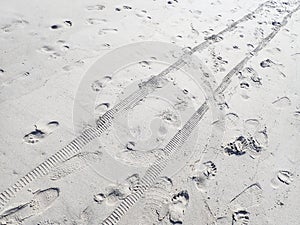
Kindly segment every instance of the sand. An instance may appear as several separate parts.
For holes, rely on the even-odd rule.
[[[196,225],[217,224],[232,225],[299,224],[300,218],[299,144],[300,120],[299,78],[300,26],[299,2],[293,0],[259,1],[232,0],[186,1],[52,1],[22,1],[12,0],[0,2],[0,109],[1,117],[0,147],[0,224],[69,225],[101,224],[160,225],[177,224]]]

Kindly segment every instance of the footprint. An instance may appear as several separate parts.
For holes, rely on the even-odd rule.
[[[39,222],[35,225],[61,225],[63,224],[57,221],[53,221],[49,219],[45,219],[45,220]]]
[[[247,119],[244,123],[244,131],[248,138],[247,137],[248,150],[250,157],[255,158],[260,155],[260,154],[264,147],[268,146],[268,138],[267,127],[261,124],[259,120],[255,119]]]
[[[216,221],[214,225],[232,225],[232,218],[228,216],[224,216],[216,218]]]
[[[23,19],[14,19],[8,24],[2,25],[0,29],[5,32],[7,33],[10,32],[14,32],[12,31],[22,28],[24,28],[26,24],[27,26],[29,23],[29,22]]]
[[[204,192],[206,188],[207,184],[207,180],[203,174],[198,174],[200,175],[197,175],[190,177],[191,179],[195,184],[197,189],[200,191]]]
[[[136,11],[135,15],[140,18],[146,18],[150,19],[151,17],[148,15],[146,10],[142,10],[137,12]]]
[[[145,194],[145,203],[143,209],[142,215],[142,220],[140,224],[157,224],[167,218],[167,216],[169,212],[169,206],[171,202],[171,196],[170,194],[173,184],[171,179],[167,177],[162,177],[158,179],[158,180]]]
[[[118,32],[118,29],[114,28],[103,28],[105,29],[100,29],[98,32],[99,35],[102,35],[110,33],[114,33]]]
[[[91,85],[92,90],[96,92],[100,91],[103,87],[105,87],[108,82],[111,81],[112,78],[109,76],[105,76],[100,80],[95,80]]]
[[[104,102],[106,103],[101,103],[95,107],[95,112],[100,113],[98,114],[102,115],[109,109],[110,105],[110,103]]]
[[[217,104],[220,109],[221,110],[225,109],[229,109],[229,105],[227,103],[225,99],[225,95],[223,93],[219,93],[214,96],[214,97]]]
[[[248,119],[244,122],[244,126],[245,130],[251,134],[253,134],[257,132],[260,127],[260,123],[259,120],[255,119]]]
[[[50,29],[55,30],[60,29],[64,27],[71,27],[73,25],[72,21],[68,20],[63,21],[61,24],[55,24],[50,26]]]
[[[116,158],[121,161],[122,161],[127,164],[134,166],[138,165],[139,166],[150,166],[159,158],[163,157],[165,154],[163,150],[164,149],[156,149],[147,151],[143,151],[131,149],[132,148],[134,148],[134,146],[129,144],[126,145],[127,149],[129,149],[116,154]]]
[[[291,100],[287,97],[282,97],[278,99],[271,103],[276,107],[280,108],[284,108],[287,107],[291,105]]]
[[[250,213],[245,210],[241,210],[234,212],[232,215],[232,225],[246,225],[250,224],[249,220]]]
[[[151,63],[152,62],[146,61],[140,61],[139,64],[144,68],[145,68],[151,69],[151,65],[150,67]]]
[[[174,104],[174,106],[175,110],[184,111],[188,108],[189,104],[186,100],[178,98],[177,102]]]
[[[59,29],[63,27],[64,26],[57,24],[53,24],[55,25],[51,25],[50,28],[53,30]]]
[[[97,10],[101,10],[105,9],[105,6],[103,5],[98,4],[94,5],[90,5],[86,7],[87,10],[92,11]]]
[[[93,219],[94,219],[94,213],[91,207],[88,207],[84,209],[80,214],[78,219],[74,221],[73,221],[72,225],[78,225],[91,224]]]
[[[261,187],[258,183],[254,183],[246,188],[232,199],[229,204],[231,209],[235,210],[239,208],[249,208],[260,205],[262,201],[262,194],[263,192]]]
[[[179,127],[181,123],[180,120],[179,115],[175,114],[177,113],[169,109],[168,109],[164,111],[160,114],[157,116],[167,123],[172,125],[176,127]]]
[[[88,24],[93,25],[103,24],[107,22],[107,20],[105,19],[92,18],[88,18],[87,21]]]
[[[62,69],[67,72],[71,71],[73,68],[71,65],[65,65],[67,66],[63,66]]]
[[[300,119],[300,111],[295,111],[294,113],[294,117],[298,119]]]
[[[77,172],[84,169],[84,168],[88,167],[89,162],[97,162],[101,161],[102,157],[102,152],[97,151],[95,152],[85,152],[79,153],[66,161],[61,165],[57,167],[56,167],[51,171],[49,176],[51,180],[56,181],[61,179],[67,176]]]
[[[246,82],[241,82],[240,84],[240,88],[245,89],[249,89],[250,85]]]
[[[103,203],[106,197],[106,195],[102,193],[97,193],[99,194],[94,195],[94,201],[100,204]]]
[[[234,155],[239,156],[243,155],[248,151],[254,152],[255,153],[259,153],[263,150],[262,146],[258,143],[256,139],[250,136],[249,138],[245,138],[244,136],[239,136],[239,137],[234,140],[236,141],[231,142],[225,146],[223,146],[221,147],[225,150],[223,151],[230,156],[230,155]]]
[[[73,25],[72,21],[68,20],[66,20],[65,19],[64,24],[70,27]]]
[[[55,50],[55,48],[51,46],[45,45],[40,49],[41,52],[48,53],[53,53]]]
[[[23,137],[23,139],[26,143],[33,144],[37,143],[38,142],[46,136],[46,134],[40,130],[39,130],[36,128],[35,130],[27,134]]]
[[[125,179],[125,181],[121,184],[113,184],[105,188],[105,191],[94,195],[94,201],[100,204],[105,203],[109,206],[114,206],[118,203],[126,198],[134,189],[134,188],[138,186],[139,176],[138,174],[134,174]]]
[[[91,85],[92,90],[96,92],[100,91],[103,87],[101,82],[99,80],[95,80],[97,81],[94,81]]]
[[[192,10],[192,13],[195,17],[196,15],[198,19],[198,16],[202,15],[202,11],[198,10]]]
[[[251,67],[247,67],[243,70],[243,74],[247,76],[249,78],[250,78],[251,83],[257,86],[263,85],[262,84],[262,79],[256,71]]]
[[[139,174],[134,174],[125,179],[125,182],[128,186],[129,184],[129,186],[130,191],[133,191],[139,184],[140,178]]]
[[[211,179],[211,178],[216,176],[217,172],[217,168],[215,164],[211,161],[207,161],[209,162],[202,163],[206,166],[206,168],[203,172],[203,173],[207,179]]]
[[[123,9],[131,10],[133,8],[130,6],[125,5],[124,4]]]
[[[23,138],[24,141],[29,144],[34,144],[40,141],[53,132],[59,125],[60,124],[56,121],[51,121],[46,124],[42,123],[38,125],[33,125],[35,126],[35,130],[25,135]]]
[[[210,40],[214,42],[219,42],[223,40],[223,37],[219,35],[212,35],[208,37],[203,38],[206,40]]]
[[[260,63],[261,68],[262,67],[263,68],[270,67],[275,64],[274,62],[269,59],[267,59],[263,61]]]
[[[135,150],[135,145],[137,144],[133,141],[129,141],[126,145],[126,149],[129,150]]]
[[[246,138],[242,136],[239,136],[239,137],[234,140],[236,141],[231,142],[224,147],[222,146],[224,148],[224,152],[229,155],[233,155],[240,156],[245,154],[246,152],[245,145],[246,147],[247,142]]]
[[[277,179],[281,182],[287,185],[290,185],[293,181],[293,175],[290,171],[284,170],[279,170],[277,174]]]
[[[49,188],[47,189],[38,191],[34,193],[34,195],[33,199],[29,202],[13,208],[6,211],[1,215],[0,216],[0,223],[7,224],[19,224],[31,217],[38,215],[42,213],[51,207],[53,203],[59,196],[60,190],[57,188]]]
[[[223,59],[221,56],[217,56],[216,59],[218,62],[218,63],[223,64],[228,64],[228,61]]]
[[[126,198],[131,192],[129,186],[125,185],[112,185],[106,188],[107,194],[106,193],[105,203],[109,206],[114,206],[118,203]]]
[[[213,71],[216,72],[220,72],[218,71],[222,72],[226,70],[225,69],[224,64],[228,64],[228,61],[225,60],[215,52],[215,49],[211,49],[210,52],[211,58],[212,56],[213,64]]]
[[[194,183],[195,181],[196,188],[201,191],[203,191],[206,189],[209,180],[214,179],[217,173],[217,168],[215,164],[211,161],[209,161],[199,164],[199,162],[196,162],[193,169],[192,176],[190,176],[190,178]]]
[[[239,122],[239,116],[237,114],[233,113],[229,113],[225,115],[225,119],[226,125],[227,127],[234,128],[238,126]]]
[[[183,224],[185,212],[189,202],[189,195],[187,191],[186,190],[179,192],[180,193],[174,195],[171,200],[171,203],[169,207],[169,220],[171,223],[172,224]]]

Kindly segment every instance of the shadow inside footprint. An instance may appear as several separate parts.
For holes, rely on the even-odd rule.
[[[50,121],[50,122],[40,125],[33,125],[35,126],[35,130],[25,135],[23,138],[24,141],[29,144],[34,144],[38,142],[42,139],[49,135],[59,126],[59,122],[55,121]]]
[[[183,224],[184,217],[185,211],[189,202],[189,195],[187,191],[182,191],[173,196],[171,202],[172,202],[169,207],[169,220],[171,223],[172,224]]]
[[[27,134],[23,137],[23,140],[27,143],[31,144],[35,144],[35,143],[39,142],[40,139],[44,138],[46,134],[40,130],[36,128],[35,130]]]

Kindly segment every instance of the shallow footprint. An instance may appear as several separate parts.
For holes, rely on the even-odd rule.
[[[258,206],[261,203],[262,199],[262,190],[259,184],[257,183],[251,185],[246,188],[236,196],[230,201],[230,206],[232,209],[236,209],[241,207],[244,208],[249,208],[254,206]]]
[[[0,224],[19,224],[23,222],[24,220],[42,213],[51,207],[53,203],[59,196],[60,190],[57,188],[47,188],[49,189],[41,190],[35,192],[33,199],[29,202],[7,210],[0,216]]]
[[[102,10],[106,7],[103,5],[97,4],[95,5],[90,5],[85,8],[89,11],[90,11],[97,10],[95,11]]]
[[[173,185],[171,179],[167,177],[162,177],[158,179],[158,180],[145,194],[145,202],[142,215],[142,223],[139,224],[158,224],[158,223],[166,218],[168,214],[169,209],[169,205],[171,202],[171,197],[170,192]]]
[[[126,150],[119,153],[116,156],[117,159],[124,162],[124,163],[135,166],[150,166],[159,158],[164,156],[164,153],[162,149],[156,149],[147,151],[143,151],[135,150],[131,149],[133,150]]]
[[[53,169],[51,173],[50,174],[50,179],[54,181],[59,180],[69,175],[79,171],[87,167],[89,162],[97,162],[101,161],[102,157],[102,152],[83,152],[76,155],[66,161],[61,165]]]
[[[271,103],[276,107],[280,108],[284,108],[287,107],[291,105],[291,100],[287,97],[282,97],[278,99]]]
[[[84,209],[80,214],[78,219],[74,221],[72,225],[77,225],[90,224],[94,218],[94,213],[91,207],[88,207]]]

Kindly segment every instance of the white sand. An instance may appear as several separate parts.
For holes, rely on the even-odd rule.
[[[299,11],[291,12],[299,6],[295,0],[278,0],[259,6],[263,1],[228,0],[190,1],[78,1],[34,1],[1,0],[0,5],[0,119],[0,224],[31,224],[35,225],[66,224],[109,224],[117,214],[118,224],[140,225],[169,224],[204,225],[209,224],[240,225],[244,224],[265,225],[298,225],[300,220],[299,141],[300,124],[299,73],[300,40]],[[29,175],[24,176],[69,143],[83,132],[88,137],[98,132],[93,129],[99,116],[108,115],[101,121],[111,120],[106,110],[111,110],[126,97],[135,91],[142,90],[138,85],[161,72],[177,60],[183,60],[187,63],[178,70],[169,72],[166,77],[169,81],[146,96],[135,107],[115,115],[112,124],[101,135],[82,147],[74,153],[43,165]],[[206,99],[208,111],[203,117],[189,138],[184,138],[184,144],[164,165],[160,161],[158,167],[162,169],[148,187],[143,181],[150,179],[149,167],[167,155],[163,149],[180,129],[186,132],[184,124]],[[186,52],[202,43],[209,37],[220,32],[253,10],[250,16],[208,42],[190,57],[182,55],[181,48]],[[221,81],[234,68],[238,68],[228,82]],[[113,210],[121,204],[125,205],[119,212]],[[130,209],[123,208],[131,200]],[[216,89],[222,92],[213,98]],[[236,67],[243,59],[244,63],[240,68]],[[135,204],[132,196],[139,198]]]

